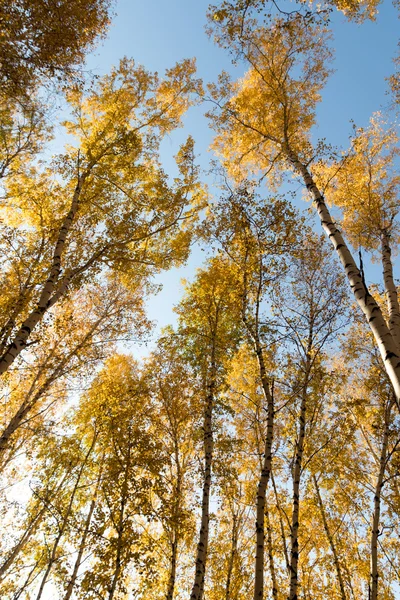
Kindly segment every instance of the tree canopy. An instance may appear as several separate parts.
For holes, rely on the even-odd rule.
[[[107,35],[115,5],[109,0],[0,0],[0,284],[0,515],[0,596],[6,600],[122,600],[127,598],[169,600],[397,600],[400,587],[400,306],[396,261],[399,238],[398,57],[387,80],[392,94],[386,107],[376,107],[367,124],[358,124],[356,113],[347,144],[340,148],[317,136],[326,86],[332,73],[336,14],[361,28],[380,17],[376,0],[279,3],[274,0],[226,0],[208,8],[208,34],[236,67],[204,84],[197,73],[195,58],[182,58],[165,70],[152,71],[127,56],[100,76],[84,66],[89,54]],[[191,252],[204,254],[203,264],[184,281],[171,324],[156,332],[150,307],[168,271],[190,264]],[[213,157],[205,169],[186,115],[204,109]]]

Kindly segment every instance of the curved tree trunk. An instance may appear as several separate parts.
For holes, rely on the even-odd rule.
[[[390,237],[387,230],[383,230],[381,233],[381,252],[383,272],[383,277],[387,304],[389,316],[389,329],[400,353],[400,309],[397,288],[394,281],[393,268],[391,257]]]
[[[306,187],[312,198],[323,228],[333,245],[342,264],[350,285],[353,295],[366,318],[374,336],[383,360],[385,368],[394,389],[399,408],[400,394],[400,353],[379,306],[370,293],[365,283],[363,274],[358,267],[341,233],[332,218],[324,198],[307,167],[302,163],[297,155],[287,146],[284,150],[297,173],[302,177]]]
[[[27,341],[36,325],[41,321],[46,313],[59,297],[57,286],[62,267],[62,259],[67,238],[78,210],[81,193],[84,182],[88,176],[89,169],[84,173],[78,176],[78,181],[72,199],[70,208],[60,228],[52,259],[49,275],[43,286],[39,299],[35,308],[31,312],[25,320],[9,345],[0,358],[0,375],[7,371],[8,369],[26,346]]]

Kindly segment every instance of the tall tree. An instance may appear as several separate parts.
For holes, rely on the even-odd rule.
[[[82,286],[87,280],[100,272],[123,272],[123,280],[128,287],[136,282],[143,285],[149,275],[183,260],[187,253],[190,235],[189,224],[197,209],[189,199],[193,191],[197,202],[202,194],[196,187],[196,170],[193,165],[193,141],[189,139],[176,158],[181,174],[170,187],[164,173],[157,163],[158,146],[161,138],[180,124],[180,119],[190,102],[190,93],[199,87],[193,79],[194,63],[187,60],[168,71],[164,81],[134,65],[133,61],[123,60],[120,65],[88,91],[75,86],[69,95],[73,119],[65,127],[77,140],[77,147],[71,147],[48,168],[40,172],[36,168],[9,183],[8,190],[9,213],[8,224],[14,229],[26,231],[29,242],[33,231],[39,253],[24,264],[23,284],[9,291],[11,308],[3,317],[2,325],[6,331],[5,346],[0,359],[0,372],[4,373],[25,348],[32,334],[48,312],[68,291]]]
[[[258,26],[250,19],[235,28],[222,25],[217,33],[219,42],[243,58],[250,67],[245,77],[233,84],[226,75],[221,76],[220,85],[211,86],[211,97],[217,108],[210,116],[217,133],[214,144],[229,172],[237,178],[260,172],[275,185],[281,180],[283,173],[293,173],[301,179],[312,200],[315,211],[341,262],[351,290],[373,333],[397,398],[400,399],[400,354],[381,309],[366,285],[362,265],[358,266],[350,249],[332,216],[312,168],[317,158],[322,159],[330,152],[323,143],[313,147],[309,133],[315,121],[316,105],[328,76],[328,62],[332,53],[327,45],[328,32],[323,23],[310,24],[309,18],[297,13],[289,17],[276,17],[267,29]]]
[[[214,443],[214,414],[218,395],[223,385],[227,359],[234,349],[238,332],[235,326],[235,306],[232,295],[232,274],[226,262],[215,259],[210,261],[207,270],[199,270],[195,282],[187,288],[186,295],[176,310],[180,317],[179,335],[184,335],[192,363],[200,378],[202,390],[203,432],[203,448],[204,456],[202,468],[203,474],[201,508],[201,522],[197,546],[195,574],[190,600],[203,600],[209,535],[212,470]]]

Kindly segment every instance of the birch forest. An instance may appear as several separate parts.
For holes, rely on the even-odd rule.
[[[327,102],[335,103],[335,88],[326,95],[343,31],[361,31],[381,18],[379,0],[224,0],[204,8],[204,43],[225,61],[208,80],[199,74],[193,52],[164,70],[149,69],[133,56],[123,56],[108,70],[98,74],[85,62],[106,43],[120,6],[117,0],[0,0],[0,516],[0,599],[15,600],[400,600],[400,307],[397,257],[400,238],[400,152],[399,147],[400,51],[394,38],[390,73],[381,73],[385,99],[364,121],[356,111],[343,125],[348,134],[341,147],[317,131]],[[168,285],[167,273],[186,273],[168,326],[158,327],[151,303]],[[193,110],[204,119],[209,155],[200,152],[189,122]],[[352,98],[352,80],[339,92]],[[389,8],[398,19],[399,1]],[[202,266],[190,269],[194,255]]]

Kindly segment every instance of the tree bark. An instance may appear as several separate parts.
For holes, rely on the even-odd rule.
[[[177,436],[174,434],[174,447],[175,461],[177,472],[177,477],[175,489],[175,499],[173,513],[173,537],[171,545],[171,556],[170,571],[166,597],[166,600],[173,600],[175,588],[178,550],[179,544],[179,527],[180,511],[182,488],[182,475],[178,444]]]
[[[233,574],[234,564],[235,558],[237,554],[238,533],[237,520],[237,515],[232,511],[233,516],[232,529],[231,544],[231,548],[228,561],[226,582],[225,587],[225,600],[231,600],[232,574]]]
[[[284,556],[287,569],[289,571],[290,566],[288,553],[286,541],[285,529],[282,517],[282,513],[283,513],[290,527],[290,523],[286,513],[280,504],[277,490],[274,477],[271,470],[271,479],[274,491],[276,506],[278,510],[279,516],[281,535]]]
[[[333,245],[343,266],[353,294],[358,304],[365,316],[373,333],[384,363],[386,371],[393,386],[398,403],[400,399],[400,354],[389,328],[377,303],[369,292],[365,282],[363,274],[357,266],[353,257],[339,230],[333,221],[324,198],[307,167],[302,163],[297,155],[287,146],[284,150],[295,170],[303,179],[306,187],[312,198],[323,228]]]
[[[110,588],[109,589],[108,600],[113,600],[119,578],[122,568],[122,561],[123,539],[125,524],[125,512],[128,499],[129,489],[128,485],[129,479],[129,472],[131,465],[131,443],[130,441],[128,448],[127,456],[124,475],[124,479],[122,487],[121,499],[118,520],[117,532],[118,536],[117,543],[117,549],[115,563],[115,567]]]
[[[191,593],[190,600],[202,600],[204,591],[204,584],[206,563],[208,551],[209,525],[209,511],[211,484],[211,475],[213,451],[213,415],[214,399],[216,384],[216,341],[214,332],[212,342],[210,372],[210,377],[204,415],[204,475],[202,495],[202,507],[201,524],[197,549],[195,572],[195,579]]]
[[[277,584],[274,557],[274,549],[272,537],[272,530],[270,520],[268,503],[266,501],[265,506],[265,513],[267,528],[267,542],[269,562],[272,586],[272,595],[274,600],[278,598],[278,588]]]
[[[52,300],[57,287],[57,283],[61,272],[62,265],[62,261],[66,240],[78,210],[81,193],[83,184],[88,175],[88,169],[84,174],[78,176],[78,181],[73,196],[70,208],[62,223],[58,236],[53,255],[50,271],[47,279],[44,284],[37,304],[23,323],[6,350],[0,358],[0,375],[7,371],[14,361],[25,347],[27,341],[36,325],[42,320],[46,312],[53,304]]]
[[[85,467],[91,453],[92,452],[97,440],[97,433],[95,433],[90,447],[83,461],[78,473],[78,476],[74,485],[66,511],[63,517],[62,524],[54,542],[49,561],[40,585],[36,600],[40,600],[46,583],[53,566],[57,559],[56,555],[59,544],[63,536],[68,523],[69,518],[72,512],[72,508],[76,493]]]
[[[384,483],[384,478],[387,462],[388,445],[390,417],[392,402],[389,402],[385,411],[385,425],[379,463],[379,471],[375,488],[374,499],[374,508],[372,521],[371,544],[371,577],[370,600],[378,600],[378,595],[379,572],[378,567],[378,538],[380,534],[379,530],[381,507],[381,494]]]
[[[313,318],[310,314],[310,323],[304,369],[304,377],[301,383],[301,399],[300,408],[298,437],[296,447],[293,475],[293,492],[292,509],[291,532],[290,538],[291,540],[290,563],[289,567],[290,577],[289,600],[298,600],[298,569],[299,549],[298,536],[300,512],[300,487],[304,446],[306,421],[307,401],[308,388],[312,364],[313,330]]]
[[[397,288],[394,281],[392,260],[391,255],[390,236],[387,230],[382,230],[381,235],[381,250],[383,273],[384,286],[389,316],[389,329],[396,344],[397,348],[400,354],[400,309]]]
[[[266,491],[271,473],[274,418],[274,406],[273,395],[269,385],[263,353],[257,335],[256,342],[256,350],[263,390],[267,403],[267,431],[265,440],[264,455],[264,460],[257,489],[256,512],[256,546],[255,569],[254,600],[262,600],[264,596],[264,568],[265,534],[264,522],[265,512],[265,503]]]
[[[77,557],[75,561],[73,571],[67,587],[65,595],[63,600],[69,600],[72,595],[77,578],[83,555],[86,546],[86,542],[89,532],[89,530],[94,510],[96,505],[97,499],[98,490],[100,485],[102,474],[102,463],[100,466],[99,475],[97,480],[96,485],[85,522],[83,534],[81,540]]]
[[[313,473],[313,482],[315,487],[318,505],[320,510],[324,528],[332,553],[334,561],[335,568],[337,575],[339,585],[340,595],[342,600],[347,600],[342,572],[338,555],[334,541],[333,537],[330,531],[326,516],[325,511],[316,476]]]

